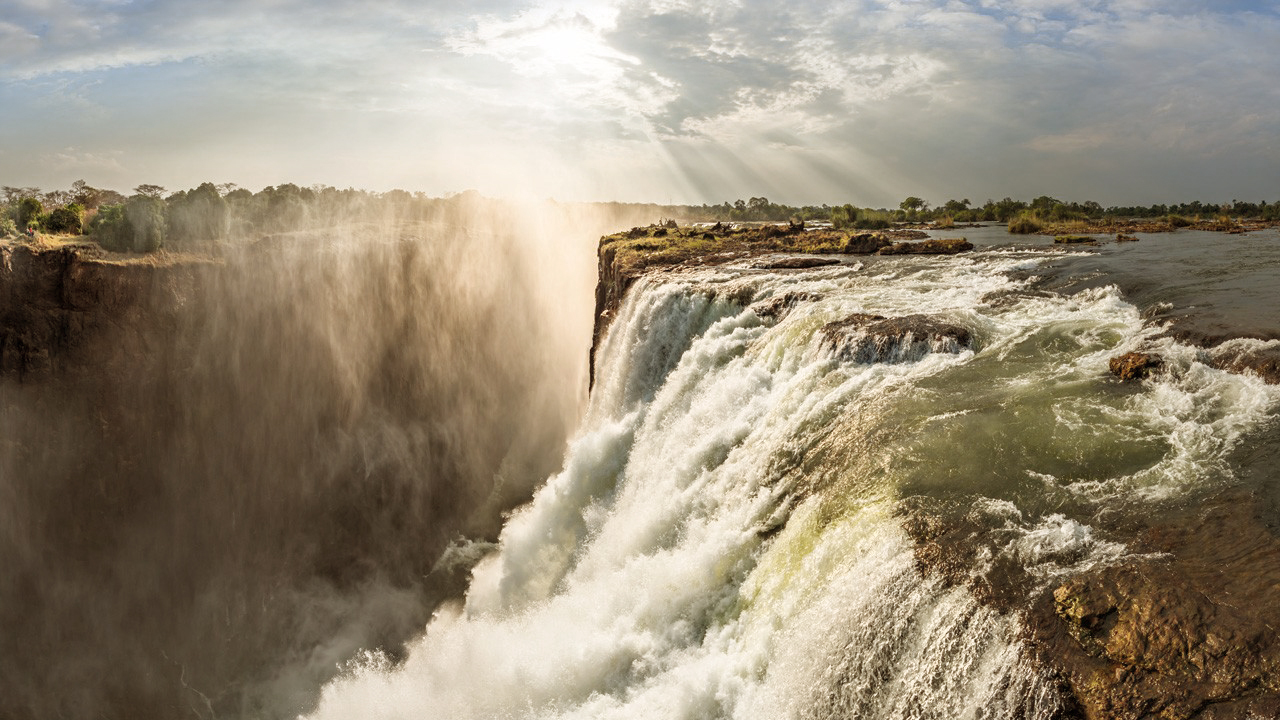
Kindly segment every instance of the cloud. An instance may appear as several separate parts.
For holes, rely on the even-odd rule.
[[[1174,191],[1251,197],[1276,185],[1280,130],[1280,56],[1273,51],[1280,29],[1276,7],[1262,2],[1173,0],[859,0],[808,2],[781,0],[617,0],[610,2],[441,1],[428,7],[406,0],[362,2],[139,0],[0,0],[0,101],[37,98],[29,117],[2,119],[3,138],[23,137],[32,147],[1,147],[6,157],[40,158],[72,144],[90,151],[119,150],[121,171],[181,174],[181,155],[206,161],[209,137],[227,154],[218,166],[234,172],[236,140],[256,154],[239,158],[241,167],[278,174],[275,183],[307,171],[337,184],[396,182],[435,192],[473,186],[502,193],[524,185],[564,196],[672,199],[711,201],[769,193],[777,201],[894,204],[904,195],[998,197],[1028,192],[1129,202],[1167,200]],[[379,168],[326,158],[353,155],[384,159]],[[163,154],[143,146],[146,139],[164,145]]]

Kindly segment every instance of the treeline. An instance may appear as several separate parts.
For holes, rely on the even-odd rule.
[[[41,192],[38,188],[0,186],[0,236],[41,232],[56,234],[86,234],[109,250],[120,252],[151,252],[161,248],[192,249],[219,243],[232,238],[254,238],[265,234],[332,227],[343,223],[447,220],[450,214],[462,212],[463,203],[481,200],[474,190],[441,199],[399,190],[380,193],[323,186],[302,187],[292,184],[269,186],[255,193],[231,184],[204,183],[195,188],[170,193],[159,185],[138,185],[129,197],[116,192],[89,187],[84,181],[77,181],[70,191]]]
[[[321,186],[302,187],[292,184],[269,186],[255,193],[232,184],[204,183],[193,189],[171,192],[158,185],[138,185],[129,197],[112,190],[95,188],[80,179],[67,190],[42,191],[31,187],[0,186],[0,237],[25,233],[86,234],[112,251],[150,252],[162,248],[196,248],[235,238],[251,238],[270,233],[323,228],[351,222],[389,222],[438,220],[481,196],[473,190],[443,198],[397,190],[381,193]],[[790,206],[759,197],[711,205],[666,205],[610,202],[590,204],[619,218],[676,218],[686,222],[749,222],[824,221],[840,228],[878,229],[897,223],[938,223],[1002,222],[1032,230],[1040,224],[1131,218],[1169,218],[1172,225],[1206,217],[1280,221],[1280,203],[1233,201],[1229,203],[1195,202],[1167,205],[1105,207],[1095,201],[1073,202],[1042,195],[1028,202],[1006,198],[976,205],[968,199],[948,200],[937,206],[913,195],[894,208],[861,207],[853,204]]]
[[[953,199],[936,206],[919,197],[912,196],[903,200],[897,208],[862,207],[853,204],[792,206],[774,203],[763,197],[711,205],[657,205],[651,206],[664,217],[674,217],[693,222],[733,221],[738,222],[779,222],[791,220],[827,221],[838,227],[879,228],[893,223],[930,222],[1008,222],[1021,216],[1034,216],[1048,222],[1067,222],[1075,220],[1102,220],[1106,218],[1157,218],[1169,216],[1184,216],[1190,218],[1227,216],[1239,219],[1256,219],[1280,221],[1280,203],[1234,201],[1223,203],[1197,201],[1170,205],[1159,204],[1148,206],[1104,206],[1094,201],[1079,202],[1059,200],[1050,196],[1039,196],[1028,202],[1007,197],[1001,200],[988,199],[983,205],[976,205],[968,199]],[[632,206],[624,203],[606,203],[615,206]]]

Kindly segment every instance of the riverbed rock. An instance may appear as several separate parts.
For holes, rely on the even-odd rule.
[[[973,245],[964,238],[932,238],[919,242],[903,242],[895,243],[879,249],[877,254],[884,255],[917,254],[940,255],[950,255],[968,251],[973,249]]]
[[[1280,345],[1246,345],[1236,341],[1226,343],[1210,350],[1208,354],[1208,364],[1219,369],[1235,373],[1255,375],[1268,384],[1280,384]]]
[[[1110,372],[1125,381],[1145,379],[1153,372],[1157,371],[1163,367],[1163,360],[1159,355],[1139,352],[1130,352],[1110,359]]]
[[[766,258],[752,266],[757,269],[806,269],[840,264],[840,260],[836,258],[828,258],[792,256],[794,257],[782,257]]]
[[[1055,237],[1054,243],[1059,244],[1096,244],[1096,240],[1094,237],[1082,235],[1060,235]]]
[[[967,328],[935,317],[921,314],[893,317],[862,313],[855,313],[841,320],[826,324],[820,330],[822,347],[838,359],[858,363],[889,362],[914,362],[933,352],[958,353],[971,346],[971,333]]]
[[[751,304],[750,309],[760,317],[767,319],[780,320],[794,308],[799,303],[820,300],[821,296],[815,293],[800,291],[792,291]]]
[[[1135,242],[1139,241],[1139,238],[1133,235],[1122,233],[1117,233],[1116,238],[1116,243],[1129,242]]]

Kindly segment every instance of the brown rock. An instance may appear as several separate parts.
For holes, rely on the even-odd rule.
[[[914,315],[887,318],[879,315],[857,313],[821,327],[822,346],[839,359],[858,363],[881,362],[908,362],[916,360],[931,352],[944,352],[957,353],[971,345],[971,336],[968,329],[930,316]]]
[[[964,238],[935,238],[917,242],[900,242],[879,249],[878,254],[883,255],[914,254],[956,254],[974,249],[973,245]]]
[[[788,292],[781,295],[766,299],[753,304],[749,308],[762,318],[771,319],[781,319],[794,307],[801,302],[814,301],[821,299],[820,295],[808,292]]]
[[[1151,372],[1159,370],[1163,365],[1163,360],[1159,355],[1136,352],[1130,352],[1110,359],[1110,372],[1125,381],[1146,378]]]
[[[758,269],[805,269],[840,264],[840,260],[833,258],[803,257],[787,257],[764,260],[753,266]]]

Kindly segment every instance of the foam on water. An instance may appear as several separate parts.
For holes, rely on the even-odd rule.
[[[1144,340],[1151,332],[1112,287],[1089,290],[1067,300],[1029,295],[994,306],[988,298],[1024,287],[1008,273],[1036,263],[1024,255],[996,252],[961,258],[915,258],[786,274],[719,268],[638,281],[603,341],[588,419],[559,472],[507,523],[496,551],[477,566],[465,604],[437,614],[401,666],[369,653],[326,689],[317,718],[710,718],[909,718],[1048,717],[1058,706],[1051,685],[1028,665],[1017,642],[1017,618],[978,605],[966,590],[920,576],[894,511],[918,466],[959,467],[962,457],[945,442],[1001,408],[1028,405],[1041,425],[1082,436],[1081,454],[1098,432],[1120,433],[1123,442],[1147,441],[1153,462],[1135,472],[1076,480],[1045,469],[1034,454],[980,457],[974,466],[1041,484],[1045,492],[1089,492],[1100,498],[1180,491],[1204,480],[1238,438],[1274,413],[1278,397],[1255,381],[1212,370],[1170,343],[1174,374],[1122,395],[1106,374],[1106,357]],[[815,351],[818,328],[855,312],[886,315],[929,314],[966,326],[979,340],[977,351],[923,354],[900,364],[853,362]],[[1003,524],[1006,549],[1044,579],[1122,557],[1124,548],[1077,519],[1054,513],[1029,514],[1008,498],[990,498],[983,507]],[[778,322],[761,319],[747,306],[787,291],[808,291],[821,299],[798,303]]]

